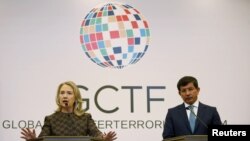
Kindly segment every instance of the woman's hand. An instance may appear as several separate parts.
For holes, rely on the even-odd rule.
[[[106,133],[108,134],[104,133],[103,138],[105,141],[112,141],[116,139],[117,139],[116,134],[114,131],[109,131],[111,132]]]
[[[26,140],[35,139],[36,138],[36,134],[34,129],[30,130],[29,128],[22,128],[21,134],[24,135],[20,137]]]

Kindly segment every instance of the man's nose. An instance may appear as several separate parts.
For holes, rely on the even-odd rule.
[[[186,90],[185,94],[186,92],[186,95],[190,95],[191,93],[191,91],[190,90]]]

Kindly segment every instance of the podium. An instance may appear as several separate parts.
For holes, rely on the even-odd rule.
[[[208,140],[208,136],[206,135],[187,135],[185,136],[181,136],[169,138],[162,140],[165,141],[207,141]]]
[[[27,140],[30,141],[103,141],[103,139],[93,137],[87,136],[43,136],[45,137],[40,137],[35,139]]]

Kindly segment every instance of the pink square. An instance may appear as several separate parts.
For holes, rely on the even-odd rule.
[[[91,50],[92,50],[90,43],[86,43],[86,47],[88,51]]]
[[[83,38],[82,34],[81,36],[80,34],[80,41],[82,45],[84,43]]]
[[[97,43],[96,42],[92,42],[91,45],[92,45],[92,49],[98,49]]]
[[[100,33],[96,33],[96,37],[98,41],[101,40],[103,40],[103,36],[101,32]]]
[[[110,35],[111,39],[115,38],[119,38],[120,36],[119,35],[119,31],[110,31]]]
[[[96,41],[96,39],[95,34],[90,34],[90,40],[91,42]]]
[[[134,38],[128,38],[128,45],[134,45]]]
[[[114,60],[115,59],[114,55],[109,55],[110,60]]]
[[[143,21],[145,28],[148,28],[148,25],[146,21]]]

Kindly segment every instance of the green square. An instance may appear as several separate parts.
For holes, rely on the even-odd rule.
[[[101,22],[101,18],[97,18],[96,20],[96,24],[101,24],[102,20]]]
[[[126,30],[127,36],[128,37],[133,37],[134,35],[133,34],[133,30],[129,29],[130,30]]]
[[[108,24],[103,24],[103,31],[108,31]]]
[[[108,14],[108,12],[107,11],[103,11],[103,16],[107,16]]]
[[[80,34],[81,34],[85,33],[83,32],[83,28],[80,28]]]
[[[146,29],[147,36],[150,36],[150,32],[149,29]]]
[[[102,55],[104,56],[108,56],[107,55],[106,49],[102,49],[100,50]]]
[[[91,19],[90,21],[90,25],[94,25],[95,23],[95,19]]]
[[[82,48],[85,52],[86,50],[86,49],[85,45],[82,44]]]

